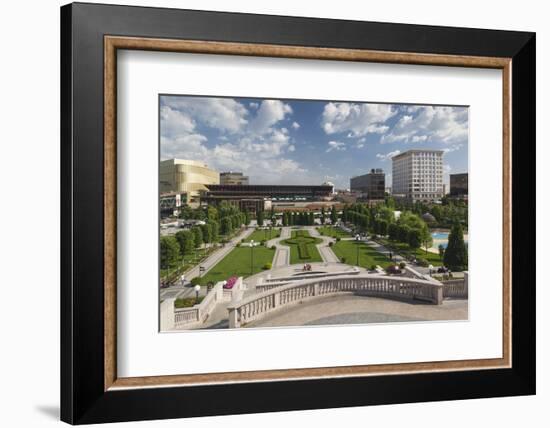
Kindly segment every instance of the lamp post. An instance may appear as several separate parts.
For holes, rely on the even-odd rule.
[[[432,271],[434,268],[434,266],[430,264],[428,267],[429,271],[430,278],[432,275]]]
[[[250,241],[251,253],[251,275],[253,275],[253,252],[254,244],[254,240],[252,240]]]
[[[359,247],[360,235],[358,234],[357,233],[355,237],[356,243],[356,265],[359,266]]]
[[[199,294],[201,288],[199,284],[195,285],[194,289],[196,294],[196,302],[198,302]]]

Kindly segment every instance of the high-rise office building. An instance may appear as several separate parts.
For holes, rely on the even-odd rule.
[[[385,195],[385,174],[382,169],[373,169],[368,173],[360,176],[352,177],[350,180],[350,188],[351,192],[358,192],[364,195],[367,199],[372,200],[384,199]]]
[[[399,197],[403,197],[411,200],[430,201],[441,199],[444,195],[443,178],[443,156],[444,152],[441,150],[409,150],[405,152],[392,157],[392,194]]]
[[[458,174],[450,174],[450,196],[457,197],[462,197],[468,195],[468,173],[460,173]]]

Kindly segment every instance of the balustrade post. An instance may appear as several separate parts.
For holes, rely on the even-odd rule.
[[[229,328],[239,328],[240,324],[238,318],[238,312],[237,308],[228,308],[229,316],[228,315],[229,321]]]
[[[435,297],[434,295],[435,300],[434,303],[438,305],[441,305],[443,302],[443,285],[435,285]]]
[[[313,296],[318,296],[319,294],[319,283],[315,283],[313,287]]]

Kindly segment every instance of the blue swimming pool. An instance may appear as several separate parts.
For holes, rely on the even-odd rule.
[[[448,237],[449,233],[447,232],[434,232],[431,234],[434,241],[433,244],[433,248],[438,248],[440,244],[441,245],[445,248],[447,247],[448,241]],[[466,236],[464,239],[465,243],[468,243],[468,239]]]

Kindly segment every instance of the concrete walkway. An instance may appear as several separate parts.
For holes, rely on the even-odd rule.
[[[185,273],[185,277],[186,285],[177,284],[160,291],[160,296],[161,300],[173,297],[195,297],[195,292],[193,288],[189,283],[192,279],[200,275],[201,275],[200,266],[204,266],[205,270],[202,274],[203,276],[236,247],[236,244],[247,237],[254,232],[255,228],[247,228],[233,238],[224,246],[213,253],[206,259]],[[201,287],[200,295],[203,296],[206,294],[206,287]]]
[[[309,231],[310,235],[316,238],[322,239],[323,242],[316,246],[318,250],[321,257],[325,263],[338,263],[339,259],[332,250],[329,245],[330,242],[333,242],[333,238],[326,236],[320,234],[316,227],[308,227],[307,230]]]
[[[283,240],[289,239],[291,235],[291,227],[282,227],[280,237],[269,240],[267,243],[268,248],[275,246],[276,250],[273,261],[273,268],[285,266],[289,265],[290,261],[290,249],[288,246],[281,244],[282,239]]]

